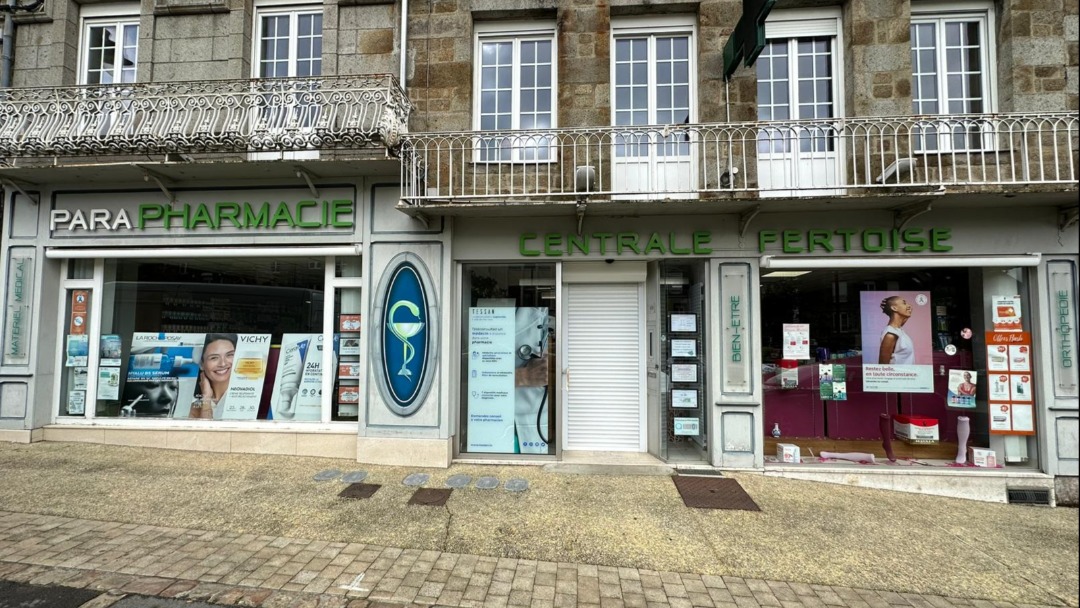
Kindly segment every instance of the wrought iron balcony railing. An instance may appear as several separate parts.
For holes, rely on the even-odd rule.
[[[96,156],[167,153],[250,152],[385,148],[396,153],[402,134],[406,132],[411,104],[392,75],[364,75],[304,78],[122,84],[42,88],[14,88],[0,91],[0,155],[6,158],[44,156]]]
[[[586,128],[527,131],[414,133],[403,136],[402,157],[403,203],[412,209],[451,204],[580,200],[636,200],[705,199],[867,195],[873,192],[954,188],[1001,188],[1049,184],[1078,185],[1078,116],[1064,113],[849,118],[813,121]]]

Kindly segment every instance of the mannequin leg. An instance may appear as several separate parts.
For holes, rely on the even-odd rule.
[[[966,416],[958,416],[957,421],[958,450],[955,462],[958,464],[966,464],[966,458],[967,444],[970,434],[970,419]]]
[[[891,417],[885,413],[881,413],[879,420],[879,428],[882,440],[882,445],[889,462],[895,462],[896,460],[892,445],[893,434]]]
[[[867,453],[843,453],[823,451],[819,453],[821,458],[845,460],[856,462],[867,462],[871,464],[876,463],[873,454]]]

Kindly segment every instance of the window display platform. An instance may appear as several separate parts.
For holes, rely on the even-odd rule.
[[[339,432],[313,429],[309,431],[286,430],[169,428],[136,428],[130,425],[108,426],[64,425],[51,425],[44,427],[41,439],[45,441],[90,443],[224,453],[246,453],[324,457],[357,460],[357,435],[354,429]]]
[[[867,453],[873,455],[877,464],[889,462],[883,449],[881,440],[848,440],[821,438],[782,438],[765,437],[764,442],[765,463],[779,462],[777,455],[777,444],[792,444],[799,447],[802,464],[819,463],[822,452],[847,453]],[[932,444],[909,444],[898,439],[892,439],[893,453],[897,460],[942,461],[954,462],[958,445],[954,442],[939,442]],[[847,464],[858,464],[849,460]]]

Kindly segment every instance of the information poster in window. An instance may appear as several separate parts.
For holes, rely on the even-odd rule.
[[[314,421],[321,420],[322,412],[322,391],[324,338],[323,334],[283,334],[273,390],[270,401],[270,417],[275,420],[298,421]],[[336,350],[333,356],[332,365],[336,368]]]
[[[785,323],[782,328],[783,336],[783,359],[810,359],[809,345],[810,341],[810,324],[789,324]]]
[[[969,409],[976,407],[976,399],[977,387],[976,382],[978,378],[977,372],[973,370],[958,370],[954,369],[949,371],[947,402],[948,407]]]
[[[991,310],[994,329],[997,332],[1018,332],[1022,331],[1021,299],[1019,295],[1005,296],[999,296],[991,297]]]
[[[513,453],[515,446],[515,307],[472,307],[469,311],[469,330],[467,396],[468,411],[467,430],[467,448],[468,452]]]
[[[986,343],[988,367],[988,396],[990,416],[990,433],[1005,435],[1030,435],[1035,433],[1034,420],[1034,387],[1033,364],[1031,360],[1031,338],[1028,332],[1007,330],[986,333]],[[999,298],[994,297],[995,305]]]

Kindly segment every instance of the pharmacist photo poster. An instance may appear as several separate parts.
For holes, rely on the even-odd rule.
[[[932,310],[929,292],[897,290],[893,291],[865,291],[860,293],[860,305],[863,360],[863,387],[865,392],[892,392],[933,393],[933,383],[931,322]]]
[[[324,343],[323,334],[283,334],[276,376],[270,402],[270,418],[277,420],[320,420],[322,408],[322,366]],[[335,349],[331,369],[337,369],[337,353]]]

